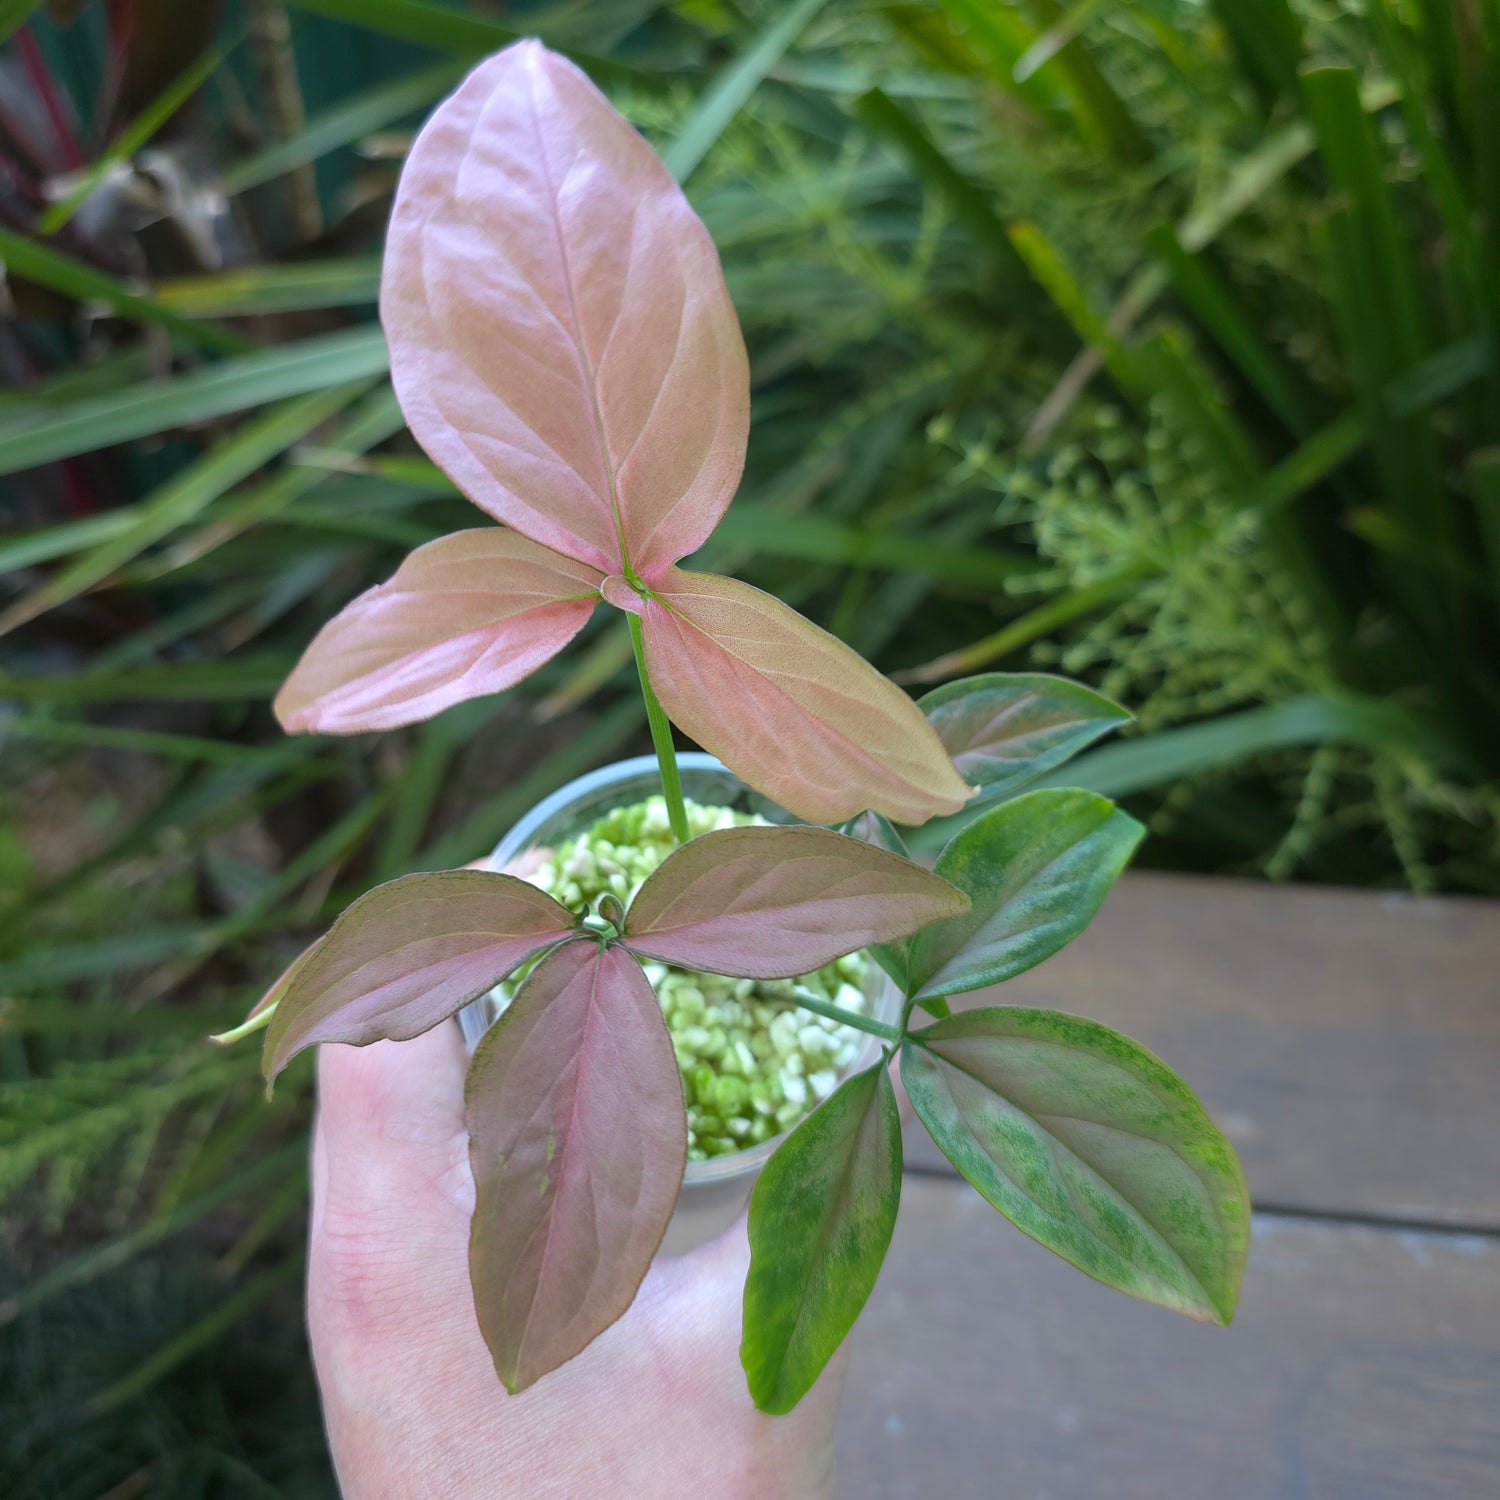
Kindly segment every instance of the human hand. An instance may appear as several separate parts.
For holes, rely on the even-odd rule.
[[[463,1115],[465,1053],[457,1027],[445,1024],[411,1042],[319,1048],[307,1319],[333,1459],[346,1500],[449,1500],[498,1495],[523,1500],[595,1500],[818,1497],[832,1493],[833,1435],[846,1361],[842,1351],[793,1414],[772,1418],[753,1408],[739,1362],[741,1297],[750,1255],[744,1219],[689,1256],[658,1258],[627,1313],[577,1357],[517,1396],[504,1391],[479,1334],[469,1285],[468,1234],[474,1194]]]

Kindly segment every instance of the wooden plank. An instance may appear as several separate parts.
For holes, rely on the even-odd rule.
[[[839,1430],[838,1494],[852,1500],[1101,1500],[1198,1500],[1470,1500],[1500,1494],[1500,1240],[1487,1236],[1397,1230],[1258,1216],[1240,1315],[1229,1330],[1199,1325],[1101,1287],[1030,1242],[956,1179],[909,1177],[896,1235],[879,1284],[854,1333],[848,1390]]]
[[[1436,899],[1141,873],[1123,879],[1087,932],[1056,957],[1012,982],[954,1003],[1039,1005],[1086,1014],[1137,1037],[1187,1078],[1240,1149],[1255,1200],[1268,1206],[1500,1229],[1500,1175],[1494,1160],[1500,1133],[1500,903],[1460,898]],[[909,1159],[931,1168],[947,1165],[919,1128],[908,1131]]]

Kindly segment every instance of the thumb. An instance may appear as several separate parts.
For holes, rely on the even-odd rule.
[[[320,1326],[379,1325],[419,1315],[423,1304],[437,1303],[467,1288],[467,1241],[474,1196],[463,1114],[463,1081],[467,1058],[457,1026],[443,1025],[407,1043],[379,1042],[361,1048],[327,1043],[319,1049],[317,1114],[313,1132],[311,1228],[309,1254],[309,1314],[316,1338]],[[466,1290],[457,1305],[468,1308]]]

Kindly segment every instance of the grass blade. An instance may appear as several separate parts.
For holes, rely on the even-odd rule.
[[[1251,709],[1205,722],[1134,737],[1087,753],[1040,783],[1083,787],[1115,798],[1171,784],[1206,771],[1222,769],[1276,750],[1326,744],[1342,744],[1368,749],[1407,751],[1448,766],[1462,764],[1462,755],[1426,723],[1397,705],[1351,695],[1306,695],[1278,704]]]
[[[312,117],[296,135],[277,141],[230,167],[224,174],[224,189],[234,196],[373,133],[430,104],[459,80],[463,70],[457,63],[444,63],[406,76],[364,92]]]
[[[988,666],[1055,629],[1129,595],[1147,573],[1144,568],[1132,568],[1095,583],[1047,601],[978,642],[915,667],[892,674],[896,681],[908,684],[926,684],[970,674]]]
[[[153,100],[88,168],[67,195],[47,209],[38,219],[37,228],[45,236],[56,234],[92,194],[116,164],[136,154],[198,90],[224,60],[227,49],[213,49],[196,59]]]
[[[1266,108],[1283,98],[1296,100],[1298,85],[1297,71],[1305,49],[1301,25],[1286,0],[1211,0],[1212,8],[1228,36],[1242,72]]]
[[[154,493],[130,509],[133,525],[103,542],[34,591],[0,613],[0,636],[94,587],[147,548],[193,518],[220,496],[356,398],[367,387],[362,383],[317,392],[291,400],[242,427],[236,434],[183,470]]]
[[[65,556],[119,535],[132,524],[132,515],[119,511],[109,511],[26,533],[0,543],[0,575]]]
[[[154,297],[162,307],[194,327],[193,319],[229,316],[250,316],[321,308],[374,305],[378,296],[381,261],[378,255],[242,268],[231,271],[164,281],[157,284]]]
[[[239,357],[127,391],[79,401],[58,415],[37,419],[12,418],[0,425],[0,475],[291,397],[381,374],[389,367],[384,338],[378,327],[365,327],[328,334]]]
[[[203,737],[82,722],[65,721],[17,713],[0,721],[0,743],[9,736],[41,742],[111,749],[219,764],[255,764],[274,765],[284,762],[279,747],[259,747]]]
[[[980,547],[953,547],[921,537],[776,510],[743,502],[729,509],[716,530],[714,541],[747,548],[760,555],[777,556],[854,568],[873,568],[928,575],[937,580],[982,589],[999,589],[1019,574],[1035,569],[1034,558],[1018,553],[1005,553]]]
[[[269,698],[278,690],[294,661],[288,656],[187,663],[107,672],[89,671],[57,676],[30,676],[0,671],[0,699],[11,698],[24,703],[55,702],[67,703],[158,700],[207,702],[216,701],[239,702]]]
[[[1203,258],[1184,249],[1171,225],[1161,225],[1147,235],[1147,246],[1168,275],[1172,286],[1200,323],[1291,432],[1305,438],[1309,429],[1309,396],[1276,352],[1267,345],[1228,289]]]
[[[871,89],[853,102],[852,113],[870,129],[890,139],[906,156],[919,177],[943,196],[954,216],[994,253],[1007,283],[1016,288],[1030,280],[1029,272],[985,193],[947,159],[917,122],[880,89]]]
[[[663,161],[680,183],[687,180],[766,76],[828,0],[794,0],[720,73],[698,101],[675,141],[663,153]]]
[[[450,5],[426,3],[422,0],[287,0],[292,7],[449,53],[471,63],[510,44],[526,34],[498,21]],[[656,84],[654,76],[611,59],[565,47],[559,49],[596,78]]]
[[[134,1231],[92,1247],[63,1262],[15,1295],[0,1303],[0,1328],[65,1290],[87,1282],[127,1264],[138,1255],[202,1220],[207,1214],[245,1193],[278,1181],[303,1167],[307,1146],[301,1141],[265,1156],[249,1168],[224,1181],[168,1215],[154,1219]]]
[[[190,321],[157,296],[137,293],[115,278],[36,241],[0,226],[0,261],[8,272],[83,302],[103,302],[120,315],[158,326],[182,339],[215,353],[243,353],[255,348],[252,341],[232,331],[210,323]]]

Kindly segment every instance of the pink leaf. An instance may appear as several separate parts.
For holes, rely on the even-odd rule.
[[[844,644],[762,591],[728,578],[674,569],[654,584],[656,598],[626,597],[619,580],[606,579],[605,598],[642,613],[648,670],[665,711],[682,730],[758,790],[809,822],[839,822],[869,808],[908,825],[959,810],[971,794],[930,725],[909,697]]]
[[[808,973],[849,952],[909,935],[929,922],[962,914],[970,903],[956,887],[907,860],[871,845],[825,829],[806,827],[747,827],[707,833],[675,849],[645,881],[626,915],[626,939],[633,952],[690,969],[751,978],[783,978]]]
[[[323,1041],[364,1045],[379,1039],[405,1040],[427,1030],[483,994],[531,954],[575,935],[578,925],[567,909],[533,886],[510,876],[472,870],[409,875],[375,888],[350,906],[295,970],[267,1031],[263,1070],[272,1079],[298,1051]]]
[[[319,631],[277,696],[274,710],[288,732],[343,734],[387,729],[424,720],[459,702],[511,688],[564,647],[581,629],[598,601],[599,573],[510,531],[487,527],[455,533],[418,547],[390,579],[362,594]]]
[[[659,1005],[636,960],[623,950],[580,940],[544,958],[475,1051],[466,1089],[471,1158],[477,1193],[470,1247],[470,1269],[480,1327],[505,1387],[518,1391],[570,1359],[627,1310],[664,1234],[682,1181],[686,1155],[686,1120],[680,1075]]]
[[[406,161],[388,234],[381,302],[397,395],[418,442],[476,504],[535,540],[608,572],[651,573],[702,545],[739,484],[748,427],[748,368],[743,342],[712,241],[658,157],[577,68],[534,41],[514,45],[480,65],[428,121]]]

